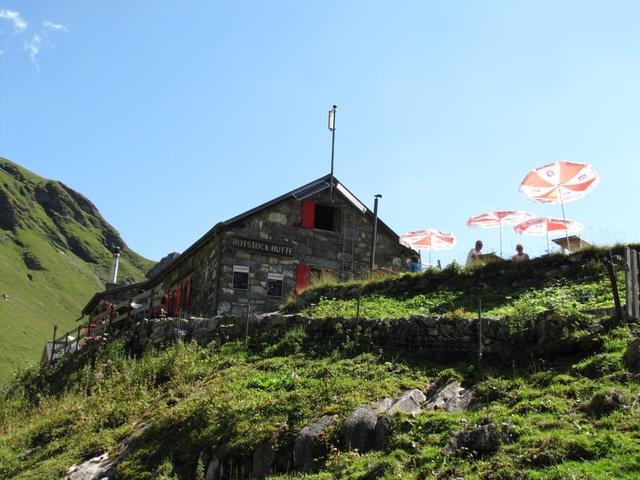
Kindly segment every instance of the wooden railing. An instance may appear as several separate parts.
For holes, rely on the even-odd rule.
[[[43,355],[43,363],[52,364],[65,355],[76,352],[89,343],[98,341],[108,334],[112,327],[116,327],[121,323],[143,314],[151,315],[156,307],[161,306],[161,296],[152,291],[146,291],[120,303],[112,305],[105,311],[93,316],[87,321],[77,327],[77,329],[70,330],[57,338],[57,326],[54,324],[53,340],[45,342],[45,351]]]

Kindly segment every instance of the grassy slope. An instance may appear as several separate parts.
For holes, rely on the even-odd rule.
[[[0,158],[0,166],[7,166],[18,174],[12,174],[0,168],[0,186],[19,210],[20,225],[12,230],[0,229],[0,294],[7,294],[9,301],[0,298],[0,384],[4,383],[16,368],[28,362],[37,362],[45,340],[51,337],[54,323],[58,325],[60,334],[77,326],[76,320],[82,307],[95,292],[103,288],[105,277],[109,269],[110,255],[103,243],[104,229],[103,220],[81,211],[75,213],[83,220],[84,225],[72,218],[64,218],[65,234],[53,221],[33,194],[35,188],[49,183],[58,186],[57,182],[51,182]],[[144,274],[154,263],[126,249],[122,256],[121,278],[144,279]],[[68,244],[70,238],[76,239],[95,257],[95,263],[83,260],[71,251]],[[28,269],[23,259],[25,253],[36,259],[42,266],[41,270]]]
[[[636,478],[640,467],[640,411],[637,401],[640,395],[640,376],[624,368],[621,358],[629,339],[638,334],[636,325],[617,329],[604,334],[600,348],[587,356],[545,361],[532,359],[524,364],[486,366],[482,371],[467,363],[433,363],[400,351],[391,356],[378,352],[375,345],[322,345],[295,329],[282,338],[257,338],[245,349],[242,341],[210,346],[179,345],[160,352],[149,351],[141,360],[123,358],[119,344],[107,345],[98,358],[93,375],[88,366],[78,369],[65,385],[55,384],[59,392],[39,397],[43,390],[37,371],[28,372],[0,410],[0,476],[20,478],[58,478],[68,466],[103,452],[131,433],[140,420],[151,422],[141,441],[144,446],[119,467],[120,478],[197,478],[199,452],[205,451],[223,458],[250,458],[251,451],[274,433],[285,447],[301,427],[322,414],[335,413],[344,418],[358,405],[412,388],[454,377],[463,378],[466,385],[474,388],[480,404],[472,411],[460,413],[425,412],[415,417],[398,418],[387,450],[363,454],[341,450],[336,432],[328,436],[331,452],[321,473],[302,477],[284,472],[280,478],[346,479],[403,478],[579,479]],[[509,423],[514,443],[503,444],[496,454],[478,458],[449,456],[441,452],[453,432],[490,420],[499,428]],[[580,409],[600,393],[620,392],[624,403],[597,416]],[[516,321],[540,307],[547,295],[535,296],[530,288],[531,303],[526,309],[512,311]],[[581,286],[602,283],[601,271],[593,264],[591,281],[583,274]],[[469,272],[458,272],[452,285],[466,282]],[[603,292],[594,302],[610,302]],[[571,318],[576,312],[571,307],[564,312]]]
[[[267,342],[246,352],[241,342],[210,346],[178,345],[161,352],[150,352],[140,360],[124,360],[116,344],[100,354],[93,376],[88,366],[78,371],[72,386],[63,394],[40,398],[39,406],[33,401],[41,389],[31,376],[2,406],[0,418],[0,477],[23,479],[57,479],[72,464],[102,453],[133,432],[135,424],[143,419],[151,424],[141,439],[141,448],[119,466],[119,478],[132,479],[165,478],[197,478],[199,452],[205,451],[223,458],[250,459],[251,451],[275,433],[280,445],[289,445],[297,430],[321,414],[337,414],[343,418],[359,405],[415,386],[424,388],[430,381],[462,376],[467,384],[474,387],[481,403],[476,410],[461,413],[425,412],[413,417],[399,417],[387,450],[363,454],[341,450],[335,431],[328,438],[331,453],[322,472],[304,479],[440,478],[535,478],[580,479],[635,478],[640,464],[640,413],[635,401],[639,394],[638,376],[625,370],[620,358],[631,333],[628,329],[619,329],[610,334],[601,350],[587,357],[501,369],[497,367],[479,371],[468,365],[428,363],[415,357],[392,358],[373,353],[356,353],[340,349],[321,349],[297,330],[277,342]],[[514,443],[503,444],[496,454],[479,458],[447,456],[442,451],[452,433],[489,420],[499,427],[508,422]],[[600,392],[621,392],[625,405],[597,417],[583,412],[579,408]],[[282,472],[282,479],[299,477]]]

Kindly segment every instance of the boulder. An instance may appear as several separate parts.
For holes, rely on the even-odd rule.
[[[269,438],[260,445],[254,452],[252,458],[252,474],[253,478],[260,479],[264,478],[272,474],[272,467],[274,460],[273,438]]]
[[[396,399],[383,416],[377,422],[375,430],[375,447],[378,449],[384,449],[388,442],[391,432],[393,421],[393,417],[396,413],[415,414],[421,412],[421,405],[426,401],[426,397],[423,392],[418,389],[414,389],[406,392]]]
[[[625,365],[629,370],[634,371],[640,371],[640,338],[636,338],[629,343],[626,351],[623,356],[623,361]]]
[[[217,457],[213,457],[209,462],[207,468],[205,476],[205,480],[218,480],[220,477],[219,472],[220,474],[220,462]]]
[[[620,392],[613,390],[614,391],[597,393],[587,402],[578,408],[588,416],[597,418],[608,414],[624,406],[624,397]]]
[[[380,416],[386,412],[393,404],[393,399],[388,398],[368,406],[362,406],[358,408],[346,419],[341,428],[340,433],[343,442],[347,449],[355,449],[362,453],[372,450],[375,446],[375,433],[376,425]]]
[[[492,422],[475,428],[456,432],[442,452],[449,455],[486,455],[495,453],[500,445],[500,439],[495,427]]]
[[[108,477],[115,463],[113,459],[110,460],[108,453],[90,459],[79,465],[74,465],[68,469],[68,474],[65,478],[65,480],[100,480],[106,477]]]
[[[324,438],[326,433],[337,419],[337,415],[325,415],[318,420],[302,429],[298,434],[295,440],[294,449],[294,467],[298,470],[305,472],[315,472],[320,468],[321,461],[326,454],[326,445]]]
[[[428,410],[444,410],[448,412],[459,412],[467,409],[473,398],[473,391],[462,387],[459,381],[453,381],[439,388],[428,397],[424,408]]]

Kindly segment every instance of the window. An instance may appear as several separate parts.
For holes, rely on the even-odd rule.
[[[267,296],[276,297],[282,297],[283,291],[283,274],[275,273],[268,273],[267,284]]]
[[[248,290],[249,282],[249,268],[245,266],[234,265],[233,270],[233,289]]]
[[[336,208],[334,207],[323,205],[316,205],[315,218],[315,228],[318,229],[330,231],[336,231]]]
[[[317,204],[314,201],[307,199],[301,201],[301,228],[312,228],[329,231],[336,231],[337,221],[337,209],[333,206]]]

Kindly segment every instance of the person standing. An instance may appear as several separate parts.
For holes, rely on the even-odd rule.
[[[483,244],[481,240],[476,240],[475,247],[470,250],[468,254],[465,266],[470,266],[478,264],[482,261],[480,257]]]
[[[516,247],[516,254],[512,256],[511,260],[515,262],[517,262],[525,260],[529,260],[529,255],[525,253],[524,254],[523,247],[521,244],[517,244]]]

